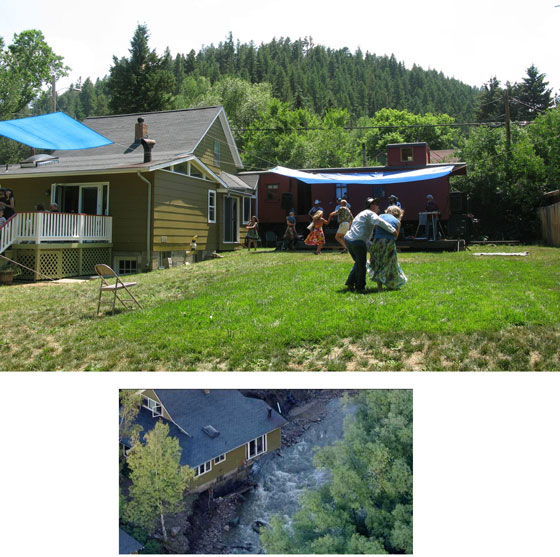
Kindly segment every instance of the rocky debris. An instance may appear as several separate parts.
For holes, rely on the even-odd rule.
[[[251,527],[255,532],[260,534],[261,531],[263,527],[267,527],[268,525],[269,524],[264,521],[260,520],[255,520],[251,525]]]
[[[229,529],[236,526],[239,522],[239,517],[236,516],[238,507],[242,500],[242,496],[236,493],[230,496],[224,496],[210,502],[206,493],[202,493],[196,504],[191,521],[191,534],[190,538],[191,544],[191,548],[190,553],[201,554],[221,554],[226,553],[227,548],[221,541],[223,533]]]

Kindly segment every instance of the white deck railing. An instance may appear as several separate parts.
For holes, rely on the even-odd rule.
[[[0,230],[0,253],[6,249],[12,244],[25,242],[38,244],[43,243],[64,241],[81,243],[86,242],[112,242],[112,217],[104,216],[69,213],[24,212],[15,214]]]
[[[16,234],[16,228],[17,224],[16,219],[17,215],[14,215],[5,223],[0,227],[0,253],[3,253],[9,246],[15,242]]]

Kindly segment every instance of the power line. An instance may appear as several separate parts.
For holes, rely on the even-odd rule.
[[[375,126],[346,126],[339,129],[348,130],[346,131],[357,130],[380,129],[398,129],[421,128],[452,127],[463,127],[486,126],[496,127],[505,125],[505,121],[491,121],[489,122],[469,122],[463,123],[431,124],[383,125]],[[336,130],[337,128],[327,127],[310,127],[288,128],[280,128],[259,128],[255,129],[247,128],[235,128],[231,130],[237,133],[256,132],[276,132],[280,133],[306,131],[323,131]],[[517,121],[511,123],[521,125],[526,125],[527,121]]]

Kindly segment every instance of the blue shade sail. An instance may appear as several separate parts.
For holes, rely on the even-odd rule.
[[[433,179],[445,176],[449,174],[453,171],[454,167],[453,165],[409,170],[387,171],[360,173],[349,172],[347,173],[314,173],[295,170],[279,166],[268,171],[278,174],[294,178],[308,184],[333,183],[344,183],[349,184],[353,183],[378,185],[377,184],[410,182]]]
[[[0,135],[35,148],[50,150],[74,150],[94,148],[112,144],[113,142],[62,112],[61,112],[0,122]]]

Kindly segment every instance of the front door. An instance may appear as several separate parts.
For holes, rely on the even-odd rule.
[[[224,242],[238,242],[238,213],[237,198],[229,197],[224,197]]]

